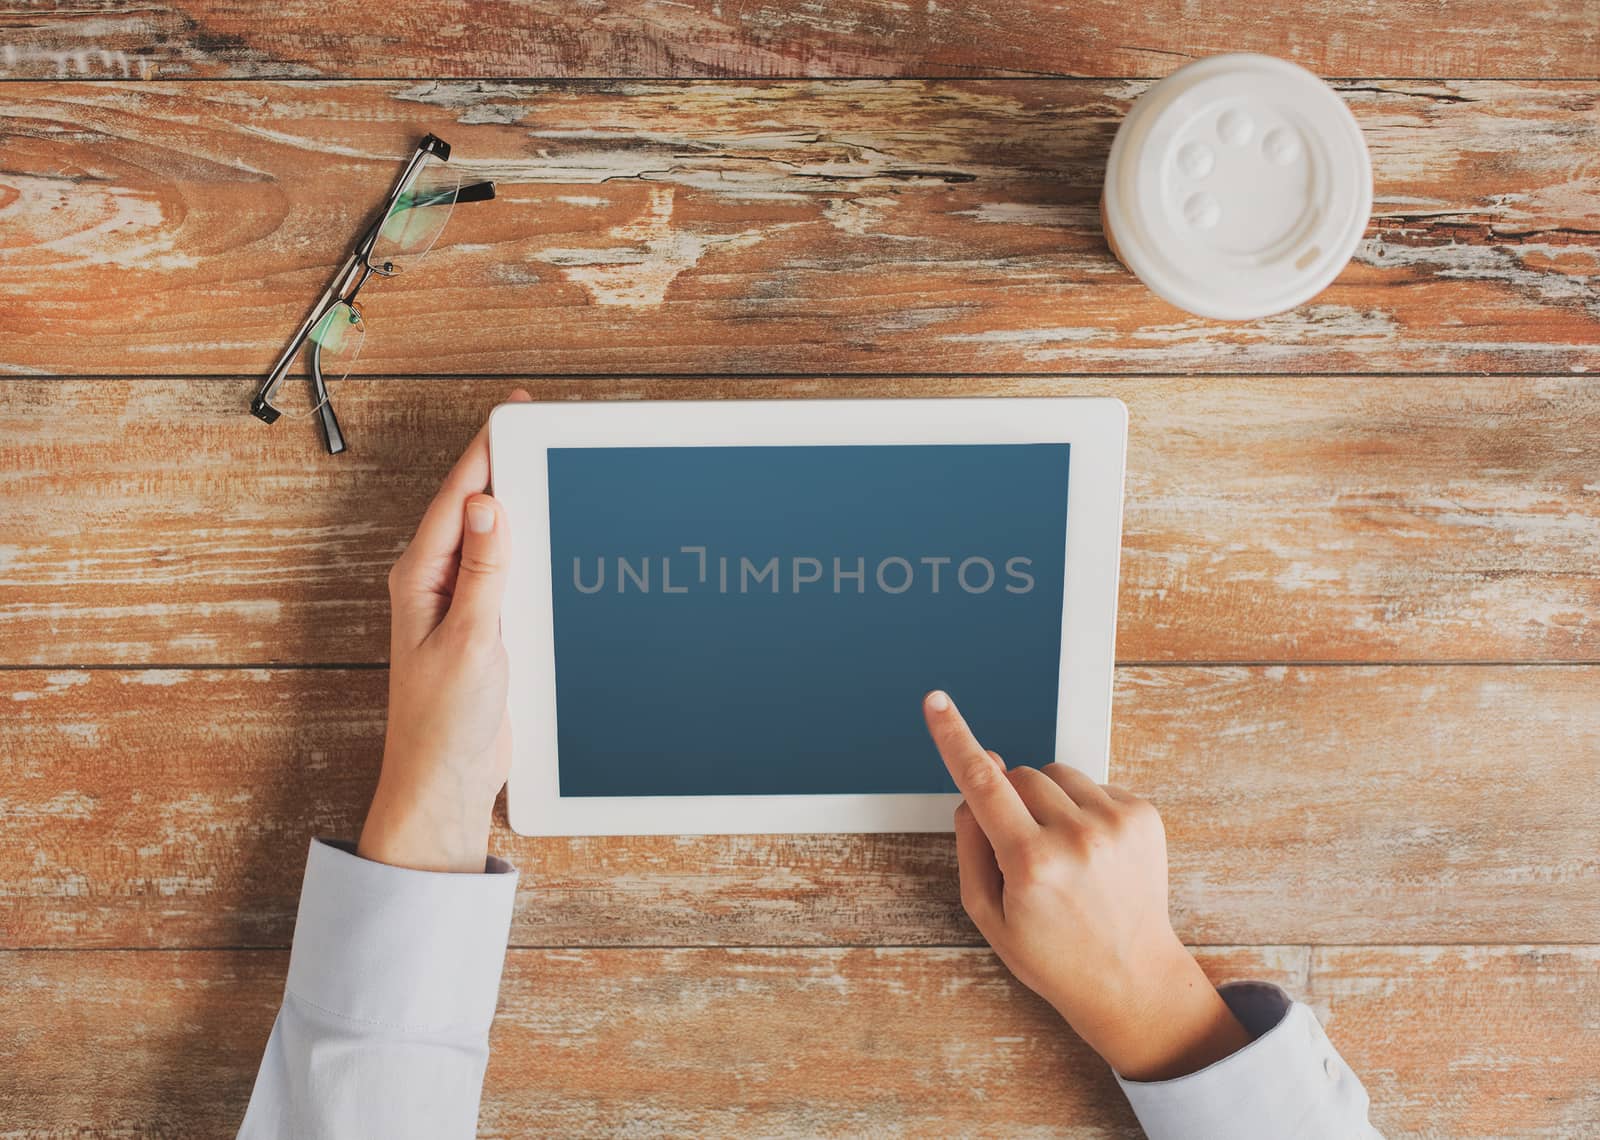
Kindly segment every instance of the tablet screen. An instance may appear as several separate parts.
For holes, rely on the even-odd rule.
[[[1070,445],[1063,444],[549,448],[548,474],[559,788],[562,797],[954,792],[927,735],[919,702],[929,688],[949,689],[984,743],[1014,763],[1043,764],[1055,757]]]

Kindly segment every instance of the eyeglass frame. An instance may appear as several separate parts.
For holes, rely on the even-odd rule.
[[[451,147],[431,132],[422,139],[388,195],[380,215],[359,240],[257,392],[250,405],[251,414],[268,424],[275,422],[283,412],[271,403],[293,362],[314,329],[342,304],[348,306],[359,319],[362,313],[354,301],[370,276],[393,277],[398,271],[390,261],[380,267],[369,261],[376,242],[420,167],[430,155],[448,163]],[[319,402],[316,410],[329,454],[339,454],[348,447],[334,411],[320,363],[321,342],[314,340],[310,361],[311,384]],[[452,204],[494,199],[495,183],[487,181],[457,187],[452,196]]]

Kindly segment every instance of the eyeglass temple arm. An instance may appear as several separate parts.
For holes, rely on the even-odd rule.
[[[401,201],[396,203],[397,210],[415,209],[450,203],[475,202],[491,200],[495,197],[495,182],[479,182],[467,185],[455,190],[443,190],[432,193],[423,193],[409,201]]]
[[[332,405],[320,364],[321,344],[314,342],[310,369],[318,404],[317,412],[328,452],[335,455],[344,451],[347,445]]]

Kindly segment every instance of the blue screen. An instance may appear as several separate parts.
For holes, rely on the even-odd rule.
[[[932,687],[950,690],[983,742],[1013,763],[1045,764],[1054,758],[1069,460],[1067,444],[555,448],[548,451],[559,778],[562,796],[781,794],[949,792],[954,789],[926,733],[919,700]]]

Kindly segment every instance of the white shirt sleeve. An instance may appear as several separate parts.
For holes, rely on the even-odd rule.
[[[1152,1140],[1358,1140],[1380,1137],[1368,1120],[1369,1098],[1363,1086],[1333,1048],[1310,1008],[1295,1002],[1278,986],[1254,981],[1221,985],[1219,992],[1252,1038],[1251,1044],[1200,1071],[1168,1081],[1138,1082],[1117,1078],[1147,1136]]]
[[[517,882],[515,869],[491,856],[484,874],[453,874],[407,870],[359,858],[350,844],[311,842],[284,994],[239,1135],[240,1140],[361,1140],[365,1138],[446,1140],[473,1137]]]

